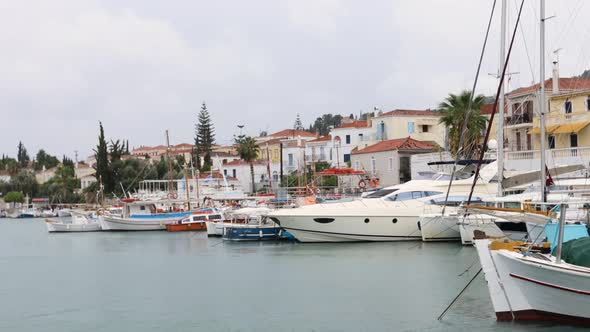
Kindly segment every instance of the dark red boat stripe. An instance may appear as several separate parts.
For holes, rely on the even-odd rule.
[[[548,287],[549,287],[562,290],[571,292],[584,295],[590,295],[590,292],[586,291],[569,288],[563,287],[556,285],[542,282],[537,280],[531,279],[518,275],[511,273],[510,272],[510,276],[519,279],[534,283]]]

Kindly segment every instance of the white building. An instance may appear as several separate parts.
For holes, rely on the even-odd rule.
[[[332,165],[335,160],[335,156],[334,151],[332,137],[328,135],[311,140],[307,141],[305,149],[306,160],[308,164],[314,162],[326,162]]]
[[[331,143],[333,147],[333,165],[337,167],[346,167],[347,163],[350,162],[353,149],[358,148],[364,148],[367,144],[370,137],[373,132],[373,128],[369,125],[371,121],[358,120],[343,124],[340,127],[332,129],[330,135],[332,139]]]
[[[242,160],[233,160],[222,165],[222,171],[225,176],[236,178],[239,182],[241,186],[241,190],[245,192],[251,193],[251,173],[250,164]],[[254,168],[254,176],[256,191],[261,189],[269,184],[267,167],[265,163],[258,161],[253,162]]]
[[[415,154],[432,152],[434,146],[431,143],[420,141],[407,137],[407,138],[387,140],[381,141],[373,145],[352,152],[352,167],[358,170],[363,170],[370,176],[379,179],[380,185],[387,186],[403,183],[411,180],[411,176],[410,157]]]

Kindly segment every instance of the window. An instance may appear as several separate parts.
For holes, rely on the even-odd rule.
[[[407,125],[407,129],[408,133],[414,133],[415,131],[415,123],[413,122],[408,122]]]
[[[238,177],[236,175],[236,169],[232,169],[232,177],[234,178]]]
[[[345,162],[349,162],[350,160],[350,154],[345,154],[343,155],[344,161]]]
[[[566,100],[564,105],[565,107],[565,113],[568,114],[572,113],[572,102],[568,100]]]
[[[402,193],[386,198],[387,200],[394,201],[402,201],[420,198],[425,197],[442,194],[442,192],[430,191],[414,191],[410,192],[406,192]]]
[[[365,198],[380,198],[390,194],[394,192],[399,189],[383,189],[374,192],[366,196]]]
[[[373,175],[373,177],[376,173],[376,161],[374,157],[372,157],[371,160],[371,172]]]
[[[355,167],[353,167],[357,170],[360,170],[360,161],[356,160],[358,161],[355,161]]]
[[[346,135],[345,138],[346,145],[347,144],[351,144],[351,137],[350,135]]]
[[[426,133],[429,132],[429,126],[427,125],[422,125],[422,132]]]
[[[391,171],[393,170],[393,159],[391,156],[388,160],[388,170]]]
[[[272,177],[274,182],[277,182],[279,180],[279,176],[276,170],[275,172],[274,170],[273,175]]]
[[[363,141],[363,138],[365,136],[361,133],[358,134],[359,140],[359,141]]]
[[[590,96],[588,96],[586,102],[587,111],[590,111]]]
[[[553,135],[549,135],[548,138],[548,145],[549,149],[555,149],[555,136]]]
[[[227,176],[227,169],[224,169],[223,172],[224,172],[224,176]]]
[[[288,155],[288,165],[290,166],[294,166],[294,160],[293,155],[294,154],[290,153]]]

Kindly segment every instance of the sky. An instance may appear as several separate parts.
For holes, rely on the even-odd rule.
[[[196,118],[202,103],[206,102],[212,118],[218,144],[229,144],[241,124],[246,134],[257,135],[262,131],[273,132],[292,127],[298,113],[306,127],[324,113],[349,115],[378,108],[383,110],[435,108],[449,94],[471,88],[493,0],[418,0],[414,1],[292,0],[211,1],[191,0],[88,0],[16,1],[0,0],[0,153],[16,156],[18,142],[22,141],[32,156],[41,148],[52,154],[73,156],[77,150],[80,160],[90,155],[97,141],[99,120],[103,123],[107,138],[129,140],[131,147],[165,144],[165,130],[169,130],[172,144],[193,141]],[[583,21],[590,16],[590,2],[582,0],[547,0],[547,25],[546,52],[548,78],[558,48],[561,77],[577,75],[590,66],[589,48],[590,25]],[[508,89],[526,86],[539,79],[539,1],[526,1],[509,68],[511,73]],[[488,95],[495,94],[497,79],[488,74],[499,71],[500,4],[499,0],[476,92]],[[518,0],[507,0],[510,32],[515,24]]]

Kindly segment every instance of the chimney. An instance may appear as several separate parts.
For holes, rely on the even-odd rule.
[[[558,61],[554,61],[553,64],[552,86],[552,94],[555,95],[559,93],[559,66]]]
[[[367,127],[371,127],[371,114],[369,113],[368,112],[366,117]]]

